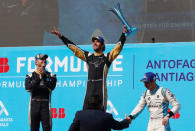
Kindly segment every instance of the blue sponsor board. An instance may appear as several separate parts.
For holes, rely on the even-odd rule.
[[[121,53],[113,63],[109,70],[107,81],[108,95],[108,112],[112,113],[115,119],[120,120],[124,119],[125,113],[129,114],[137,104],[142,93],[146,89],[140,80],[143,76],[145,72],[151,71],[157,74],[157,83],[161,86],[169,88],[175,95],[178,100],[181,104],[181,109],[174,119],[170,119],[170,122],[172,130],[181,131],[185,130],[190,131],[194,130],[194,121],[195,117],[194,104],[194,95],[195,89],[194,85],[195,77],[195,59],[194,55],[195,43],[163,43],[161,44],[126,44]],[[81,110],[85,93],[87,78],[87,69],[85,63],[73,55],[73,54],[66,46],[58,46],[46,47],[18,47],[0,48],[1,52],[0,58],[7,58],[8,62],[1,65],[1,67],[9,65],[9,71],[4,73],[0,73],[0,130],[7,131],[13,131],[20,130],[25,131],[30,130],[28,116],[30,94],[25,91],[24,82],[26,74],[30,73],[35,70],[34,57],[37,53],[45,53],[49,55],[47,63],[47,70],[56,74],[58,79],[57,86],[52,94],[53,130],[63,131],[68,129],[72,121],[77,110]],[[132,123],[130,127],[125,130],[146,130],[149,117],[149,113],[147,107]],[[91,46],[82,45],[81,48],[85,50],[93,51]],[[115,45],[106,45],[106,52],[110,51]]]

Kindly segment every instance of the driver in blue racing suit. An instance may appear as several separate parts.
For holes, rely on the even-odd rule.
[[[180,104],[179,103],[175,97],[171,92],[169,89],[161,87],[160,86],[156,84],[156,76],[155,74],[151,72],[147,72],[146,74],[145,72],[144,78],[140,81],[144,82],[144,84],[147,89],[143,94],[141,97],[139,102],[132,112],[131,112],[129,116],[131,119],[131,120],[136,118],[142,111],[147,104],[148,108],[148,109],[150,113],[150,117],[148,125],[147,131],[171,131],[171,129],[169,125],[169,118],[171,117],[178,112],[180,108]],[[170,112],[168,112],[168,109],[169,103],[171,104],[173,108],[172,108]]]

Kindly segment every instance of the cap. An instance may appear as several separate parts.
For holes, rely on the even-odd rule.
[[[92,42],[94,42],[96,40],[100,41],[103,45],[104,44],[104,40],[103,37],[99,36],[95,37],[92,37]]]
[[[35,57],[35,60],[42,59],[43,60],[48,58],[48,55],[39,53],[39,55],[38,53]]]
[[[156,80],[156,75],[152,72],[148,72],[144,74],[144,78],[139,81],[146,82],[150,82],[154,80]]]

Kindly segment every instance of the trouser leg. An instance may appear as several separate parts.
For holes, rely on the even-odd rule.
[[[39,131],[40,123],[40,102],[32,101],[31,101],[30,114],[30,125],[31,131]]]
[[[158,118],[160,119],[150,119],[148,125],[147,131],[171,131],[171,129],[168,122],[168,125],[164,126],[163,124],[162,126],[162,119]]]
[[[49,104],[49,102],[42,102],[41,109],[41,118],[40,116],[41,119],[43,131],[51,131],[51,125],[52,127],[51,118],[52,120],[51,116]]]
[[[99,96],[101,103],[101,109],[105,111],[106,111],[107,105],[107,90],[104,90],[104,87],[102,81],[97,81],[99,82],[89,82],[87,83],[87,87],[85,97],[83,106],[83,110],[85,110],[89,108],[89,99],[90,97],[96,95],[94,96]]]

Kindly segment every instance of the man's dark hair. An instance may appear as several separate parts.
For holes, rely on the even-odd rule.
[[[105,44],[103,42],[102,47],[103,45],[102,50],[103,51],[105,51]]]
[[[96,36],[98,37],[92,37],[92,42],[95,42],[93,41],[97,40],[101,43],[102,49],[102,51],[105,51],[105,47],[104,38],[100,36]]]
[[[101,109],[101,103],[100,96],[98,95],[93,95],[89,97],[88,102],[88,106],[89,104],[88,109]]]

